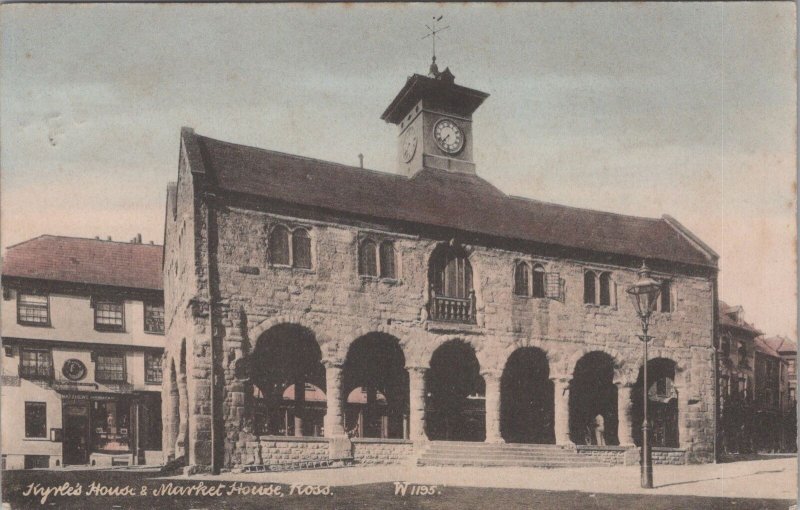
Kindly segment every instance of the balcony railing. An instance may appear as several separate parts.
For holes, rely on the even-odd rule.
[[[475,298],[474,291],[470,291],[469,296],[467,299],[438,296],[431,290],[431,300],[429,306],[429,319],[439,321],[467,323],[472,324],[476,323],[475,302]]]

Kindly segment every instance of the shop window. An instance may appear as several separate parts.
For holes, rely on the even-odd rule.
[[[516,263],[514,274],[514,294],[517,296],[529,296],[529,267],[527,263],[523,262]]]
[[[163,334],[164,332],[164,308],[163,304],[155,304],[144,302],[144,328],[145,332]]]
[[[163,379],[162,362],[162,355],[157,353],[145,352],[145,382],[148,384],[161,384]]]
[[[25,438],[47,438],[46,407],[46,403],[40,402],[25,402]]]
[[[124,398],[119,400],[93,401],[92,415],[93,449],[98,451],[111,453],[129,451],[129,427],[130,405]]]
[[[100,353],[96,355],[95,378],[96,382],[105,382],[118,383],[126,381],[126,367],[124,354],[112,353]]]
[[[51,352],[46,349],[35,349],[21,348],[19,372],[20,377],[31,379],[51,379],[53,376],[53,366]]]
[[[97,299],[94,304],[95,329],[101,331],[124,331],[124,304],[122,301],[110,300],[101,300]]]
[[[380,274],[381,278],[388,278],[392,279],[396,278],[395,261],[395,252],[393,242],[389,241],[385,241],[380,244],[379,254]]]
[[[17,293],[17,319],[19,324],[38,326],[47,326],[50,324],[49,311],[49,299],[47,295],[24,293]]]

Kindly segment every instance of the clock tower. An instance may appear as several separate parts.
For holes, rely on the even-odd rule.
[[[455,84],[453,75],[448,68],[440,72],[434,58],[429,74],[425,76],[417,74],[412,75],[382,115],[382,119],[399,127],[398,159],[399,172],[409,177],[424,169],[434,169],[457,173],[476,174],[473,158],[472,115],[488,96],[486,93]]]

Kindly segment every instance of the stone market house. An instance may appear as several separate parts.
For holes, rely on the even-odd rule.
[[[163,457],[161,450],[161,386],[164,340],[161,266],[163,249],[160,245],[142,244],[140,236],[128,243],[45,235],[9,247],[3,261],[2,282],[2,469],[51,468],[68,465],[104,465],[159,464]]]
[[[478,175],[473,160],[472,115],[489,94],[455,84],[451,73],[432,66],[429,76],[412,75],[381,117],[398,127],[398,173],[391,174],[216,140],[182,129],[177,182],[169,186],[166,211],[164,280],[167,359],[164,375],[164,445],[167,458],[182,458],[192,469],[227,468],[353,457],[356,462],[399,462],[438,447],[470,442],[551,444],[550,453],[617,456],[640,441],[642,391],[640,323],[626,294],[644,260],[662,286],[661,300],[653,318],[649,373],[658,460],[704,462],[714,458],[714,350],[717,254],[671,217],[642,218],[557,205],[505,194]],[[592,427],[602,415],[607,446],[593,445]]]

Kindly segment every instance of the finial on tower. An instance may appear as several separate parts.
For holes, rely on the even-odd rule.
[[[433,78],[438,78],[440,75],[436,61],[436,47],[435,43],[437,35],[438,34],[443,31],[449,29],[449,25],[438,29],[435,25],[443,19],[443,15],[433,17],[432,26],[426,24],[425,26],[430,32],[421,39],[424,39],[430,37],[432,40],[432,62],[429,71],[429,76]]]

